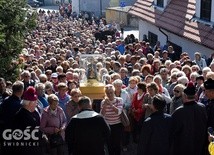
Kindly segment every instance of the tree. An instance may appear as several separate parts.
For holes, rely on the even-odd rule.
[[[34,12],[30,9],[29,8],[25,0],[0,0],[0,77],[2,77],[6,79],[7,80],[15,81],[17,78],[19,71],[18,59],[19,55],[22,51],[24,43],[24,36],[34,28],[35,28],[36,24],[36,12]]]

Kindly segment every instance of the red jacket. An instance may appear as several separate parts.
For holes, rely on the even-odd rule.
[[[145,94],[142,96],[140,100],[137,99],[138,93],[135,93],[133,97],[132,103],[131,107],[133,111],[133,109],[138,110],[135,112],[133,112],[134,116],[134,118],[136,121],[140,121],[141,118],[144,117],[145,113],[145,108],[142,107],[143,103],[143,99],[145,95]]]

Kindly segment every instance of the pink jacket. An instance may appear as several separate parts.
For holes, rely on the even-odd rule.
[[[56,115],[52,114],[50,108],[48,107],[50,106],[46,107],[43,111],[41,118],[40,128],[45,134],[49,135],[54,133],[55,132],[55,128],[60,128],[58,129],[62,128],[62,130],[61,134],[64,138],[64,131],[66,127],[67,123],[66,117],[64,112],[61,107],[58,106],[57,108],[57,112]]]

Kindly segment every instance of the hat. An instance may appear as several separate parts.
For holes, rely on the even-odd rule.
[[[31,86],[30,85],[24,93],[23,96],[23,100],[34,101],[36,101],[38,99],[35,88]]]
[[[193,82],[190,82],[186,85],[188,86],[184,89],[184,93],[187,95],[188,95],[192,96],[195,95],[196,91],[196,87],[194,86]]]
[[[210,78],[208,79],[204,82],[204,88],[208,90],[210,89],[214,89],[214,80]]]
[[[51,78],[57,78],[58,76],[58,74],[56,73],[52,73],[51,76]]]

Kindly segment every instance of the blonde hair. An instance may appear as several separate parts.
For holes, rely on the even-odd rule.
[[[173,90],[177,89],[178,87],[179,91],[181,91],[182,92],[186,87],[182,84],[179,84],[175,85],[175,86]]]
[[[206,79],[212,78],[210,79],[214,80],[214,72],[210,71],[206,74]]]
[[[138,80],[136,76],[131,76],[129,79],[129,83],[132,81],[136,81],[134,82],[138,83]]]

